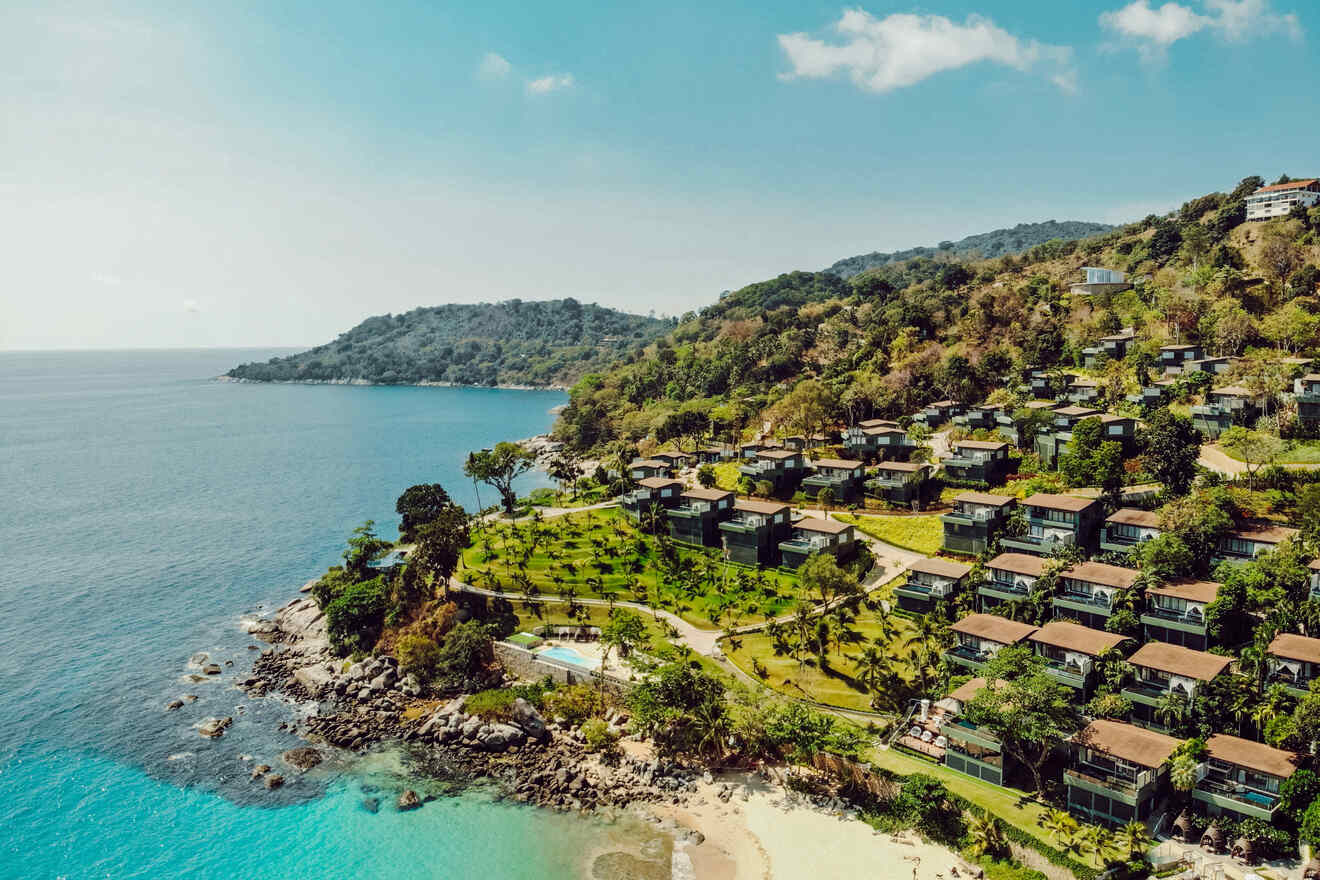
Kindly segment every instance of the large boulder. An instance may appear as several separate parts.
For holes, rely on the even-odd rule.
[[[317,694],[334,680],[334,676],[325,663],[318,663],[295,670],[294,677],[309,693]]]
[[[423,804],[419,796],[414,790],[405,790],[399,797],[397,801],[396,806],[399,811],[407,811],[417,809]]]
[[[198,727],[199,734],[205,737],[216,738],[222,736],[226,728],[232,724],[232,717],[226,717],[224,718],[208,718],[202,721]]]
[[[285,762],[299,770],[304,772],[313,768],[322,762],[322,755],[315,748],[303,747],[289,750],[283,753],[281,757]]]
[[[542,740],[548,736],[548,730],[545,720],[529,702],[522,698],[517,698],[512,706],[511,715],[512,722],[524,732],[528,738],[535,740]]]
[[[526,739],[523,729],[511,725],[496,723],[483,728],[478,738],[483,748],[489,751],[502,751],[510,746],[521,745]]]

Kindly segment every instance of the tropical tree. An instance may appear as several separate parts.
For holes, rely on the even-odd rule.
[[[396,502],[396,511],[401,517],[399,529],[402,541],[411,542],[414,538],[414,532],[418,526],[434,521],[454,502],[441,484],[419,484],[410,487],[401,494]]]
[[[984,811],[976,811],[969,814],[966,823],[966,831],[969,843],[967,848],[970,855],[978,858],[985,855],[998,856],[1007,850],[1007,842],[1002,827],[996,818]]]
[[[1121,827],[1114,833],[1114,845],[1122,852],[1126,853],[1128,860],[1132,860],[1144,854],[1154,841],[1145,824],[1134,819]]]
[[[470,452],[463,470],[466,476],[494,487],[500,495],[505,513],[512,516],[517,498],[512,483],[520,476],[536,466],[536,458],[534,454],[516,443],[501,441],[493,449]]]

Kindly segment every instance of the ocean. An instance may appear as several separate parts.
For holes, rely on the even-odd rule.
[[[396,496],[415,482],[441,482],[462,504],[474,505],[474,487],[460,472],[467,451],[546,431],[563,393],[455,388],[265,385],[215,382],[231,365],[279,353],[251,350],[0,353],[0,548],[0,815],[0,878],[167,877],[224,878],[579,878],[587,855],[634,831],[627,826],[502,804],[480,790],[442,796],[414,812],[396,813],[391,801],[408,781],[395,753],[384,752],[359,763],[332,762],[303,776],[283,767],[289,785],[270,793],[249,778],[254,763],[279,765],[278,754],[301,743],[277,727],[301,709],[274,699],[254,700],[233,687],[257,652],[239,626],[241,616],[273,610],[295,596],[299,586],[338,560],[346,535],[369,517],[383,535],[397,535]],[[200,651],[225,667],[219,681],[189,682],[189,658]],[[234,725],[216,741],[200,737],[194,726],[207,716],[233,716]],[[166,712],[168,700],[195,693],[197,702]],[[378,813],[363,807],[368,797],[380,798]],[[546,478],[528,474],[526,489]]]

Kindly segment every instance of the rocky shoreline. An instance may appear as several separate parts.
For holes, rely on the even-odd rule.
[[[696,790],[699,771],[650,757],[647,744],[627,740],[621,753],[607,758],[586,750],[580,731],[560,721],[546,719],[528,702],[518,699],[506,721],[487,721],[464,712],[464,696],[443,700],[429,698],[413,676],[400,676],[393,657],[375,657],[347,665],[330,654],[321,613],[309,597],[290,602],[271,618],[248,622],[248,632],[271,645],[259,654],[249,675],[237,684],[250,697],[278,696],[314,706],[314,713],[286,727],[311,744],[292,760],[287,752],[283,759],[303,771],[320,762],[319,747],[361,753],[384,743],[396,742],[405,745],[415,765],[427,776],[493,783],[498,795],[518,802],[560,810],[589,811],[643,805],[681,805]],[[627,718],[617,711],[606,719],[620,731]],[[260,765],[252,774],[272,787],[267,767]],[[500,672],[485,684],[492,687],[510,683]],[[405,804],[401,796],[398,809],[416,808],[422,801]]]

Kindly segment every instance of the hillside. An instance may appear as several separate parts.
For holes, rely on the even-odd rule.
[[[1127,392],[1135,392],[1139,374],[1132,368],[1168,341],[1200,341],[1214,354],[1245,354],[1256,348],[1314,354],[1320,344],[1320,304],[1315,295],[1320,273],[1320,208],[1268,223],[1245,224],[1245,197],[1263,182],[1252,176],[1231,191],[1195,198],[1165,217],[1153,217],[1077,241],[1048,241],[1022,253],[989,260],[949,261],[921,257],[875,268],[846,280],[831,272],[796,272],[744,287],[689,318],[639,355],[631,354],[610,370],[588,376],[576,386],[555,433],[577,449],[648,447],[675,437],[710,435],[728,438],[765,431],[799,433],[813,425],[905,416],[942,397],[975,402],[1019,385],[1024,367],[1080,369],[1083,348],[1123,327],[1135,327],[1140,358],[1129,357],[1113,380]],[[1111,267],[1143,281],[1138,289],[1098,298],[1076,297],[1068,292],[1084,265]]]
[[[920,247],[889,253],[875,252],[839,260],[825,271],[848,279],[870,269],[919,258],[964,259],[992,259],[1011,254],[1021,254],[1036,246],[1052,240],[1071,241],[1108,232],[1115,227],[1106,224],[1078,221],[1060,221],[1050,220],[1039,223],[1022,223],[1010,229],[1000,229],[970,236],[956,242],[943,242],[934,247]]]
[[[546,386],[570,384],[585,374],[608,365],[626,351],[650,342],[674,325],[671,321],[629,314],[591,304],[585,305],[571,299],[527,303],[516,299],[497,304],[451,305],[415,309],[404,314],[371,317],[327,344],[291,356],[238,366],[226,373],[230,378],[254,381],[334,382],[359,381],[382,384],[449,383],[471,385],[513,385]]]

